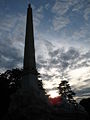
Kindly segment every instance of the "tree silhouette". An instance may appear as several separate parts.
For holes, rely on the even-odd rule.
[[[8,109],[10,102],[10,98],[11,94],[15,93],[16,91],[20,86],[20,81],[23,74],[23,70],[21,69],[22,70],[15,68],[17,69],[8,70],[5,72],[1,74],[0,75],[0,117],[1,117],[5,114],[7,114],[5,113],[9,110]]]
[[[11,99],[10,98],[11,95],[15,93],[17,89],[21,87],[21,82],[22,78],[25,73],[26,72],[22,69],[21,69],[15,68],[17,69],[7,70],[6,72],[2,73],[0,73],[0,118],[5,114],[7,113]],[[39,89],[43,91],[44,93],[45,94],[46,94],[45,89],[43,87],[42,80],[38,80],[38,85]],[[38,79],[39,78],[41,77],[39,73],[36,72],[38,71],[34,72],[32,71],[33,74],[37,75]]]
[[[75,96],[75,94],[71,89],[70,84],[69,86],[68,81],[64,80],[65,81],[61,81],[61,83],[59,85],[58,90],[59,88],[59,93],[61,96],[61,97],[66,99],[69,103],[76,104],[76,102],[73,97]]]
[[[81,100],[79,104],[83,106],[88,113],[90,117],[90,98],[85,98]]]
[[[43,91],[46,96],[46,92],[44,88],[43,87],[42,79],[41,78],[40,73],[38,73],[38,78],[41,80],[38,80],[38,85],[39,89]]]

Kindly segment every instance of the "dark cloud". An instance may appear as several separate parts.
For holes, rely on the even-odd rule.
[[[44,49],[48,51],[48,53],[49,59],[47,60],[43,59],[43,56],[39,56],[37,57],[38,59],[38,65],[42,65],[38,67],[40,71],[43,67],[45,72],[46,71],[43,75],[41,72],[42,79],[48,81],[46,80],[50,80],[53,82],[49,83],[53,85],[52,86],[56,85],[58,80],[58,85],[59,83],[58,79],[60,79],[60,81],[64,79],[69,80],[71,82],[73,78],[69,75],[69,72],[73,72],[71,71],[80,69],[78,72],[79,75],[80,70],[83,70],[84,72],[84,68],[86,68],[90,67],[90,51],[86,52],[85,51],[81,51],[78,49],[72,47],[66,50],[67,49],[61,48],[55,48],[55,46],[51,46],[50,44],[50,48],[45,45],[47,45],[49,44],[42,44],[46,46],[47,49]],[[85,93],[90,93],[90,89],[88,89],[88,84],[90,84],[90,80],[88,79],[87,78],[89,73],[88,73],[90,70],[90,68],[88,72],[85,72],[85,75],[81,76],[76,79],[76,83],[78,81],[80,81],[80,83],[76,85],[72,84],[72,88],[74,89],[77,94],[77,96],[83,96],[83,91],[85,97]],[[52,72],[52,69],[55,69],[55,72]],[[53,83],[54,80],[56,80],[56,83]],[[85,82],[85,85],[83,85],[83,82]],[[79,88],[81,90],[76,90]],[[74,76],[77,76],[77,72],[76,75]],[[46,53],[42,54],[45,55],[45,54]],[[53,88],[56,89],[56,87]],[[50,73],[51,71],[51,75]],[[78,86],[79,85],[81,86]],[[49,92],[49,89],[48,90]]]
[[[84,88],[80,90],[76,91],[77,95],[80,96],[85,96],[86,95],[87,97],[87,94],[90,95],[90,87],[88,88],[89,87],[85,88]]]
[[[14,47],[10,41],[11,40],[6,39],[8,40],[2,40],[0,43],[0,47],[1,45],[0,50],[0,68],[11,69],[17,66],[17,64],[21,63],[22,61],[22,56],[20,55],[20,51],[18,49],[14,48]]]
[[[17,52],[13,51],[15,52],[6,51],[9,52],[10,55],[9,56],[5,56],[5,55],[0,53],[0,69],[5,68],[6,69],[10,69],[15,68],[20,66],[16,66],[21,63],[22,63],[22,58],[18,56],[18,52],[16,51]],[[16,57],[14,56],[13,58],[13,53],[15,55],[16,53]],[[6,54],[7,54],[7,53],[6,52]]]
[[[73,63],[74,65],[74,61],[76,61],[80,55],[78,54],[80,54],[79,51],[74,48],[70,48],[66,51],[61,49],[53,50],[49,49],[51,50],[47,49],[48,50],[49,60],[48,58],[49,65],[50,67],[54,66],[55,67],[56,65],[57,69],[59,67],[62,67],[58,69],[63,69],[64,71],[67,67],[72,66]],[[37,59],[42,59],[40,64],[41,64],[43,60],[43,64],[46,64],[42,57],[40,56],[41,57]]]
[[[84,80],[84,81],[89,83],[90,81],[90,79],[88,79]]]
[[[53,65],[53,67],[57,67],[59,69],[64,70],[68,68],[69,67],[70,69],[74,69],[79,68],[84,66],[88,67],[90,62],[90,53],[89,51],[85,53],[82,52],[82,53],[77,49],[73,48],[69,48],[68,50],[57,49],[55,50],[51,48],[51,49],[50,49],[48,44],[43,44],[46,46],[48,53],[49,59],[47,60],[43,59],[43,57],[45,54],[43,56],[39,56],[37,57],[38,61],[38,65],[39,64],[47,65],[48,62],[50,64],[48,64],[47,68],[49,65],[50,69]],[[51,47],[51,45],[49,46]]]

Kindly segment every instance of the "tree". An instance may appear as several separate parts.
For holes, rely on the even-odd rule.
[[[38,81],[38,85],[39,89],[43,91],[46,96],[46,92],[44,88],[43,87],[43,83],[39,72],[38,75],[38,79],[39,77]]]
[[[7,113],[11,99],[10,98],[11,95],[15,93],[17,89],[21,87],[21,80],[23,76],[25,73],[26,72],[22,69],[15,68],[17,69],[7,70],[6,72],[2,73],[0,73],[0,117],[1,117],[5,114]],[[42,80],[38,80],[38,85],[39,89],[43,91],[44,93],[45,94],[46,94],[45,89],[43,87]],[[36,74],[39,79],[41,77],[39,73],[36,71],[34,73],[33,69],[31,73]]]
[[[8,70],[5,72],[1,74],[0,75],[0,117],[1,117],[5,114],[7,113],[10,102],[10,98],[11,94],[15,93],[16,91],[20,86],[20,81],[23,74],[23,70],[21,69],[22,70],[15,68],[17,69]]]
[[[88,113],[90,117],[90,98],[85,98],[81,100],[79,104],[83,106]]]
[[[69,86],[68,81],[64,80],[65,81],[61,81],[61,83],[59,85],[58,90],[59,88],[59,93],[61,96],[61,97],[66,99],[69,103],[76,104],[76,102],[73,97],[75,96],[75,94],[71,89],[70,84]]]

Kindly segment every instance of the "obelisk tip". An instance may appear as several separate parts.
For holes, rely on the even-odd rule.
[[[29,8],[31,8],[31,4],[29,2],[28,7]]]

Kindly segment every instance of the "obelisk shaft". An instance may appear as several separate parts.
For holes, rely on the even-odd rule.
[[[34,40],[33,25],[33,24],[32,9],[30,5],[30,3],[28,6],[27,15],[26,30],[25,42],[24,57],[24,67],[23,65],[24,69],[25,70],[29,70],[29,71],[33,69],[36,69],[35,55]]]

